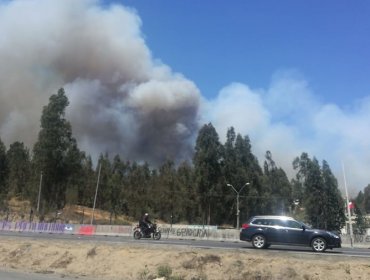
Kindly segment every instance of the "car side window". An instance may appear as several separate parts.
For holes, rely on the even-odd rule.
[[[296,221],[291,220],[287,220],[289,221],[286,221],[286,226],[290,228],[294,228],[301,229],[302,227],[302,225]]]
[[[280,226],[285,227],[284,222],[279,219],[275,219],[271,220],[271,225],[274,226]]]

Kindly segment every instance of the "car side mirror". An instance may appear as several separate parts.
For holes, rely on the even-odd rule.
[[[306,228],[303,224],[302,227],[303,231],[307,230],[306,229]]]

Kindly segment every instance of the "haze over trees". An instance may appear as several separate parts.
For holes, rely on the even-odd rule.
[[[305,221],[317,227],[338,231],[345,223],[344,204],[337,182],[327,162],[323,161],[321,165],[315,157],[311,158],[307,153],[303,153],[292,162],[297,172],[296,178],[290,181],[285,172],[273,159],[273,154],[267,150],[262,168],[252,150],[252,145],[249,137],[238,134],[231,126],[227,132],[225,143],[221,143],[217,132],[211,123],[203,125],[198,133],[191,162],[187,161],[176,163],[170,158],[157,166],[151,166],[147,163],[131,161],[116,155],[101,154],[97,163],[93,163],[91,157],[79,149],[70,124],[65,118],[65,111],[70,102],[61,88],[57,93],[51,96],[48,104],[43,108],[38,139],[31,151],[21,142],[14,142],[7,150],[0,138],[0,189],[1,207],[5,209],[8,199],[14,196],[30,200],[35,210],[37,206],[39,183],[42,175],[42,189],[40,203],[40,214],[61,209],[67,204],[77,204],[89,207],[93,206],[98,174],[100,170],[96,207],[110,211],[113,223],[115,215],[124,214],[138,219],[144,212],[150,212],[152,216],[170,223],[210,224],[215,225],[236,225],[236,195],[230,185],[240,192],[240,219],[241,223],[251,216],[257,214],[282,214],[295,215],[303,212]],[[370,212],[370,185],[359,197],[361,208],[364,212]]]

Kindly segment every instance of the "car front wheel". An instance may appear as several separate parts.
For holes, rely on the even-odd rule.
[[[252,241],[252,245],[254,248],[261,249],[266,247],[266,245],[267,245],[265,236],[261,235],[262,234],[258,234],[254,236],[253,235]]]
[[[324,252],[326,249],[327,245],[326,240],[320,237],[317,237],[313,239],[311,245],[313,251],[318,252]]]

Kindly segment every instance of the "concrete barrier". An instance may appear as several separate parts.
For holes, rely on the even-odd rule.
[[[97,235],[112,236],[132,236],[134,225],[88,225],[74,224],[52,223],[37,223],[22,221],[14,222],[0,221],[0,231],[21,232],[33,232],[55,234]],[[233,229],[219,229],[215,226],[191,225],[180,225],[158,224],[162,234],[162,238],[175,239],[209,240],[222,241],[227,241],[240,242],[239,237],[239,230]],[[354,235],[352,242],[353,247],[360,248],[366,248],[370,249],[370,235],[367,233],[363,235]],[[351,240],[349,235],[345,234],[341,235],[342,241],[342,247],[351,247]]]
[[[166,238],[183,239],[211,240],[218,240],[222,241],[229,240],[234,241],[239,240],[239,231],[234,229],[219,229],[215,226],[210,226],[188,225],[175,225],[163,224],[159,225],[162,235],[162,237]]]
[[[97,224],[95,233],[96,235],[119,236],[132,236],[133,226],[125,226],[117,225],[119,226],[107,225],[98,225]]]
[[[55,223],[38,223],[22,221],[14,222],[0,221],[0,231],[26,232],[30,232],[51,233],[64,233],[65,231],[65,224]]]

